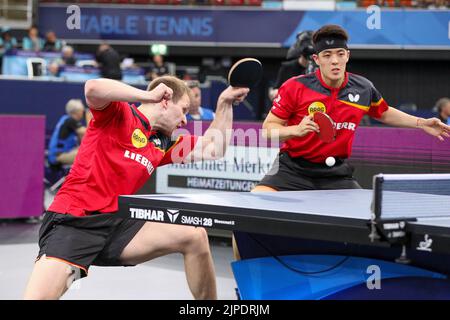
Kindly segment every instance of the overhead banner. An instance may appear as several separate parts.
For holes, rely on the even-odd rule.
[[[47,6],[41,5],[39,12],[40,29],[54,29],[60,38],[70,39],[139,41],[148,43],[153,42],[192,42],[200,44],[215,43],[248,43],[274,45],[278,43],[287,36],[287,31],[295,29],[303,12],[284,16],[284,12],[264,11],[201,10],[185,9],[150,9],[143,7],[128,8],[128,6],[108,7],[80,7],[80,29],[70,29],[72,20],[70,18],[73,14],[66,14],[67,6]],[[276,19],[277,27],[272,24]],[[69,28],[66,25],[69,20]]]
[[[42,4],[39,8],[39,25],[41,31],[54,30],[60,38],[79,43],[106,40],[116,43],[125,43],[148,44],[161,42],[174,45],[220,45],[275,47],[288,47],[294,43],[297,33],[304,30],[315,30],[325,24],[340,24],[350,33],[350,47],[385,48],[427,48],[450,49],[450,10],[440,10],[375,10],[303,11],[262,10],[236,10],[211,8],[197,9],[182,8],[166,9],[157,9],[145,6],[110,6],[90,5],[72,6],[57,4]]]

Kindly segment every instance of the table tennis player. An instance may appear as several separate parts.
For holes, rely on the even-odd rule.
[[[350,155],[355,132],[362,118],[366,114],[388,125],[400,127],[419,128],[441,140],[449,136],[450,127],[443,123],[438,118],[424,119],[410,115],[389,106],[382,96],[370,81],[362,76],[346,72],[346,68],[350,55],[347,44],[348,38],[347,32],[338,25],[325,25],[314,33],[313,40],[316,52],[313,57],[319,68],[315,73],[291,78],[283,84],[263,125],[270,139],[280,139],[283,143],[277,160],[270,171],[255,188],[254,191],[272,191],[361,188],[353,177],[353,169],[346,160]],[[332,119],[334,136],[329,142],[321,136],[328,134],[329,128],[319,126],[314,119],[315,112],[324,113]]]
[[[202,137],[182,136],[175,141],[170,140],[175,129],[186,124],[186,116],[191,101],[190,90],[183,81],[171,76],[164,76],[151,81],[147,90],[140,90],[115,80],[105,79],[88,80],[85,85],[85,96],[93,117],[70,173],[45,215],[39,234],[39,252],[24,295],[25,299],[59,299],[75,279],[87,276],[90,265],[107,266],[130,266],[139,264],[160,256],[178,252],[183,253],[187,283],[195,299],[217,299],[215,273],[206,231],[202,228],[116,218],[114,213],[118,210],[118,195],[123,194],[133,194],[146,182],[156,167],[167,164],[218,158],[224,154],[228,141],[224,139],[214,139],[218,130],[225,137],[225,131],[231,129],[233,116],[232,109],[233,102],[242,102],[250,89],[229,87],[222,92],[218,99],[215,119]],[[139,107],[128,104],[135,101],[142,102]],[[160,215],[155,209],[151,214]]]
[[[353,176],[354,169],[347,161],[350,155],[355,132],[364,115],[368,115],[388,125],[400,127],[419,128],[441,140],[449,136],[450,127],[436,118],[424,119],[409,115],[390,106],[370,81],[362,76],[346,72],[346,66],[351,55],[347,45],[348,37],[347,32],[339,25],[324,25],[313,34],[313,42],[316,53],[312,56],[319,69],[313,73],[291,78],[282,85],[263,124],[264,134],[271,139],[278,139],[283,142],[280,152],[271,169],[252,191],[254,192],[361,188]],[[316,111],[328,115],[333,122],[331,131],[329,127],[320,128],[314,119]],[[234,257],[240,258],[236,243],[244,234],[235,231],[233,238]]]

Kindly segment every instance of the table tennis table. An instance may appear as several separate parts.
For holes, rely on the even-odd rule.
[[[366,289],[367,271],[366,265],[382,265],[387,281],[396,293],[407,282],[421,288],[427,287],[420,281],[426,278],[433,283],[428,291],[443,292],[438,298],[450,298],[450,282],[446,280],[450,269],[450,196],[445,194],[415,193],[384,191],[383,195],[372,190],[354,189],[346,190],[294,191],[269,193],[210,193],[120,196],[118,216],[127,218],[228,230],[234,230],[242,260],[234,262],[233,269],[240,291],[248,291],[243,297],[248,299],[307,298],[333,298],[350,297],[347,292],[350,287],[359,287],[357,295],[363,297],[361,290]],[[291,275],[287,275],[284,286],[261,293],[255,293],[255,284],[246,283],[250,277],[254,283],[255,272],[259,274],[259,278],[270,278],[269,274],[279,282],[282,273],[279,269],[281,261],[269,260],[262,254],[251,255],[263,241],[267,245],[266,256],[283,255],[293,266],[302,261],[304,267],[307,259],[314,261],[308,268],[332,266],[330,275],[322,277],[328,282],[336,282],[336,268],[343,268],[339,263],[341,257],[352,256],[353,262],[345,261],[349,266],[342,278],[352,278],[347,285],[339,283],[338,288],[321,289],[311,295],[275,295],[274,291],[283,291],[292,282]],[[436,214],[428,212],[421,216],[417,214],[420,203],[427,207],[433,201]],[[394,211],[400,206],[395,200],[406,195],[408,200],[403,203],[407,210],[396,215]],[[355,268],[363,268],[365,281],[352,279]],[[339,251],[328,248],[323,244],[342,244],[346,249]],[[311,288],[310,275],[306,271],[301,282]],[[380,216],[382,202],[389,211],[383,220]],[[393,278],[402,279],[400,287],[391,283]],[[345,293],[339,297],[336,292],[344,288]],[[425,297],[423,291],[413,298]],[[277,246],[274,239],[284,239]],[[263,277],[265,267],[271,270]],[[293,245],[295,250],[283,250]],[[394,295],[384,295],[379,297],[397,297]],[[297,242],[292,239],[299,239],[304,242]],[[302,247],[307,249],[295,251]],[[256,287],[262,287],[261,282]],[[381,198],[388,202],[383,203]]]

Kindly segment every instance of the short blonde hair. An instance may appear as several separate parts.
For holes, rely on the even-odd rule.
[[[157,78],[150,82],[148,86],[147,91],[151,91],[152,90],[162,83],[164,84],[173,90],[173,95],[172,99],[174,103],[177,103],[184,95],[188,95],[191,102],[192,100],[192,94],[190,89],[185,82],[173,76],[162,76]]]
[[[84,106],[81,100],[79,99],[70,99],[66,104],[65,109],[67,114],[70,114],[75,112],[79,110],[84,110]]]

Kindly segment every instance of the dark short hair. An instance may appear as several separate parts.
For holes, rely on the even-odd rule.
[[[186,94],[191,100],[191,95],[192,95],[191,91],[184,81],[181,80],[173,76],[162,76],[157,78],[150,82],[148,86],[147,90],[150,91],[157,87],[158,85],[162,83],[164,84],[173,90],[173,94],[172,99],[174,103],[176,103]]]
[[[313,37],[313,43],[316,44],[322,39],[327,38],[333,38],[340,39],[346,41],[348,41],[348,35],[346,31],[342,27],[338,25],[334,25],[330,24],[331,25],[325,25],[321,27],[321,28],[314,32]]]

